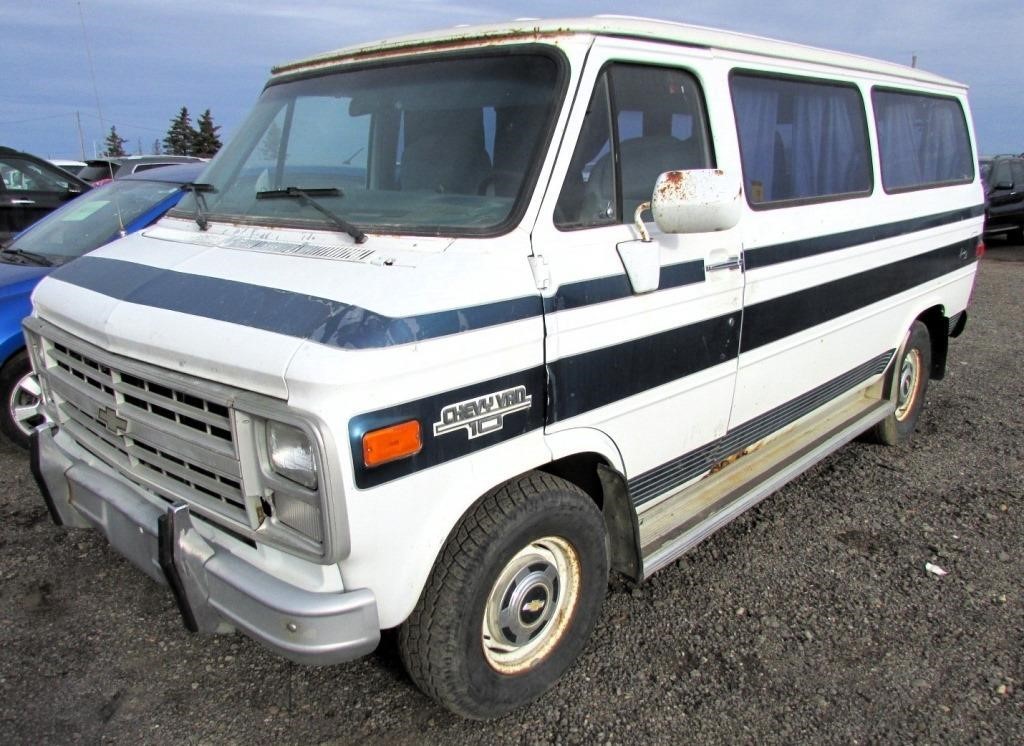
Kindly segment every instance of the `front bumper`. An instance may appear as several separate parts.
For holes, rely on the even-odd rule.
[[[352,660],[370,652],[378,645],[380,634],[375,596],[368,588],[335,593],[314,592],[294,586],[266,572],[201,535],[193,523],[187,504],[177,503],[162,509],[141,494],[136,488],[66,453],[54,440],[52,432],[43,428],[32,436],[31,468],[55,523],[69,527],[95,528],[103,532],[112,546],[157,582],[171,587],[185,624],[190,630],[205,633],[228,632],[236,628],[286,658],[305,664],[329,664]]]

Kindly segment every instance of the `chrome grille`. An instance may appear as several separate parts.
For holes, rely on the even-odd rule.
[[[226,518],[238,527],[250,527],[240,476],[240,468],[232,434],[230,405],[226,397],[182,385],[158,368],[120,361],[110,354],[55,341],[44,343],[45,379],[60,411],[60,424],[79,445],[135,483],[144,486],[167,500],[183,499],[198,512],[212,518]]]

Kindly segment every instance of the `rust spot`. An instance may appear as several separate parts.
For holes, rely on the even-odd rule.
[[[657,195],[662,198],[669,200],[676,200],[680,199],[685,200],[692,199],[693,195],[693,188],[692,179],[688,178],[687,172],[675,170],[667,172],[664,179],[659,182],[656,186]]]
[[[709,471],[709,475],[716,474],[746,456],[760,449],[765,443],[764,439],[738,452],[731,455],[714,465]]]
[[[323,56],[275,66],[270,71],[274,75],[308,69],[314,69],[357,61],[368,58],[376,58],[385,59],[419,53],[448,51],[499,44],[514,41],[540,41],[565,35],[572,32],[563,28],[544,30],[536,27],[532,29],[520,29],[467,36],[404,42],[391,45],[387,43],[377,46],[370,46],[358,49],[328,53]]]

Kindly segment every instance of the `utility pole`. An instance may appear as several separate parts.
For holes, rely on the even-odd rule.
[[[86,161],[86,156],[84,138],[79,112],[76,110],[75,115],[76,124],[80,143],[81,160]]]
[[[912,62],[911,67],[916,69],[917,65],[917,55],[913,53],[912,58]]]

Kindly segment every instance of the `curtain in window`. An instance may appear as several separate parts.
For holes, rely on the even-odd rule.
[[[862,120],[860,108],[851,98],[859,96],[855,90],[824,86],[814,87],[802,86],[793,100],[793,143],[792,152],[793,198],[806,198],[862,191],[868,188],[866,162],[869,158],[862,128],[857,126]]]
[[[974,170],[966,124],[958,101],[921,94],[884,91],[875,91],[873,96],[884,187],[889,190],[920,187],[944,183],[964,181],[973,178]]]
[[[886,189],[897,189],[923,183],[924,174],[917,156],[918,150],[918,138],[915,131],[916,103],[912,100],[905,97],[896,97],[883,94],[876,97],[876,123],[878,130],[880,156],[882,168],[883,183]]]
[[[762,202],[780,198],[773,188],[776,172],[776,142],[779,102],[779,92],[767,88],[764,80],[737,78],[732,81],[732,96],[738,125],[745,186],[751,203]]]
[[[921,155],[923,176],[925,183],[937,183],[962,179],[971,173],[969,167],[965,170],[965,160],[969,162],[969,156],[966,152],[966,142],[963,137],[963,128],[962,119],[951,103],[944,101],[932,101],[929,109],[925,131],[921,144]]]

